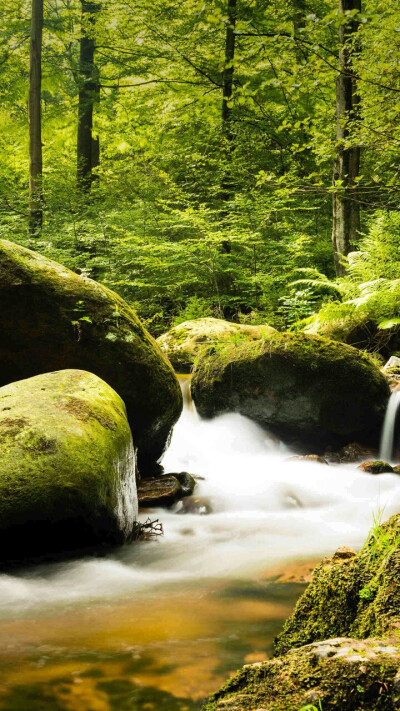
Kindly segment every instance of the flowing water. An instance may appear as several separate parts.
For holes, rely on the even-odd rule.
[[[385,416],[381,440],[380,455],[381,459],[387,462],[391,462],[392,461],[395,439],[397,416],[400,404],[400,390],[396,390],[391,394]]]
[[[272,641],[305,585],[298,582],[298,574],[308,570],[321,556],[332,553],[338,545],[360,546],[378,510],[384,518],[400,510],[400,477],[390,474],[375,476],[358,471],[355,465],[335,466],[285,461],[292,453],[250,421],[237,414],[227,414],[210,421],[201,421],[188,402],[164,459],[165,471],[189,471],[199,476],[196,497],[203,499],[203,510],[213,509],[208,515],[180,513],[180,504],[172,511],[151,511],[151,516],[163,520],[165,536],[157,541],[124,547],[105,558],[85,558],[77,561],[38,566],[8,575],[0,575],[0,709],[12,711],[197,711],[204,697],[219,686],[229,674],[245,662],[264,660],[271,651]]]

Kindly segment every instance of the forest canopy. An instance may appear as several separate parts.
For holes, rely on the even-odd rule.
[[[149,1],[4,0],[0,13],[0,80],[1,100],[0,236],[32,248],[112,287],[130,302],[155,336],[187,318],[215,316],[249,324],[268,323],[279,328],[301,328],[340,316],[372,321],[381,331],[397,331],[400,323],[400,218],[399,214],[400,102],[400,5],[382,0],[275,0]]]

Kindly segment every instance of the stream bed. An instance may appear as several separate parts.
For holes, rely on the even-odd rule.
[[[163,522],[165,535],[156,541],[128,546],[102,558],[90,558],[39,566],[0,576],[0,709],[13,711],[197,711],[203,699],[242,664],[266,659],[272,650],[272,642],[303,589],[310,569],[323,556],[331,553],[340,545],[360,547],[375,517],[385,519],[400,510],[400,477],[390,474],[375,476],[363,473],[354,465],[339,466],[285,461],[292,453],[254,424],[238,414],[227,414],[210,421],[201,421],[188,401],[163,462],[166,472],[188,471],[200,477],[196,494],[212,512],[206,515],[180,513],[180,503],[171,511],[153,510],[148,515]]]

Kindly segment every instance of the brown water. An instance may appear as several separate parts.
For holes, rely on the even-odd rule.
[[[16,619],[5,619],[0,622],[0,708],[6,711],[154,711],[194,711],[200,708],[203,699],[222,684],[226,678],[244,663],[265,660],[270,653],[273,639],[304,588],[302,584],[254,579],[186,586],[182,591],[175,586],[152,592],[149,596],[105,604],[94,604],[57,608],[40,614],[25,612]]]

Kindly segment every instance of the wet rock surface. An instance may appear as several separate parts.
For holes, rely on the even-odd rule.
[[[375,474],[392,473],[394,468],[389,464],[381,460],[372,461],[368,460],[360,464],[358,468],[367,473]]]
[[[351,442],[340,449],[336,452],[332,451],[328,451],[323,455],[330,463],[356,463],[365,460],[376,460],[378,457],[378,449],[365,446],[358,442]]]
[[[177,473],[173,472],[167,474],[168,477],[173,477],[178,480],[181,486],[182,491],[182,495],[186,497],[191,495],[195,489],[196,485],[195,477],[187,472],[179,472]]]
[[[397,634],[396,630],[400,629],[400,515],[396,515],[380,526],[375,526],[366,543],[356,555],[351,551],[344,556],[338,550],[331,558],[326,558],[315,568],[312,581],[298,602],[293,613],[285,622],[283,630],[276,640],[276,652],[281,654],[295,647],[336,636],[347,636],[362,638]]]
[[[207,515],[212,513],[212,505],[210,500],[206,497],[187,496],[182,500],[181,505],[178,511],[179,514],[184,514]]]
[[[203,711],[262,711],[296,711],[310,704],[325,711],[393,711],[399,708],[398,671],[400,664],[400,648],[394,643],[379,639],[359,640],[344,638],[333,638],[289,651],[286,655],[269,661],[245,666],[219,691],[211,697],[203,707]]]
[[[140,508],[163,507],[169,507],[184,496],[180,482],[173,476],[165,476],[157,478],[142,480],[138,485],[138,500]]]
[[[236,411],[275,431],[286,441],[297,439],[318,453],[330,445],[342,446],[351,440],[378,442],[390,391],[385,378],[369,358],[352,347],[322,338],[303,334],[276,333],[266,339],[251,343],[225,344],[210,348],[201,355],[194,370],[191,390],[199,415],[210,418],[227,411]]]

